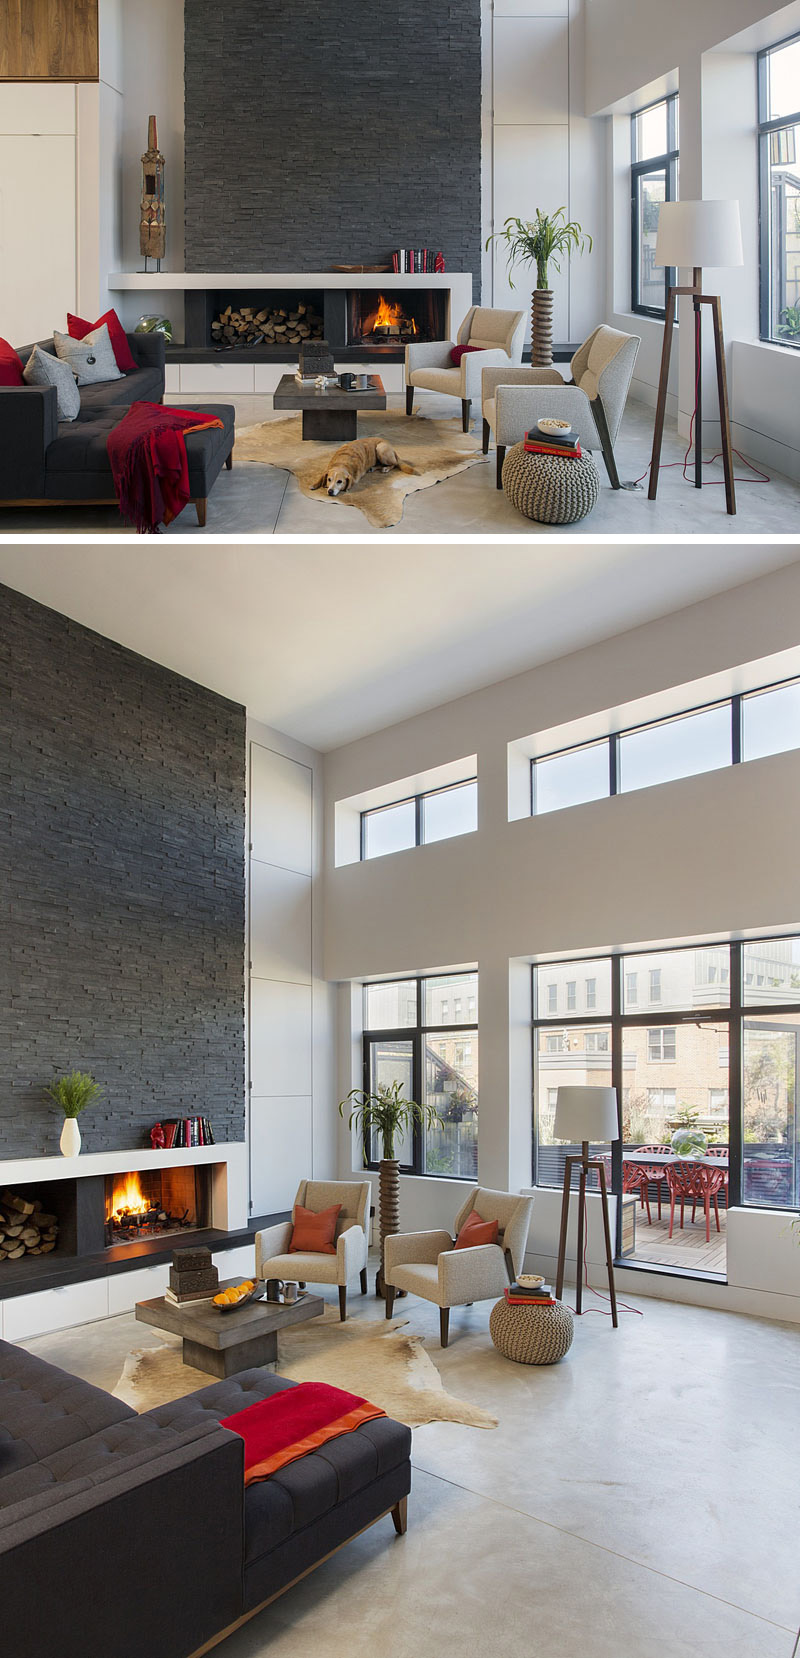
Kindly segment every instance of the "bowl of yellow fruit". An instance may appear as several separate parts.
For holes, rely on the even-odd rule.
[[[252,1301],[259,1299],[263,1293],[263,1283],[251,1280],[245,1280],[220,1291],[213,1299],[213,1304],[220,1312],[229,1313]]]

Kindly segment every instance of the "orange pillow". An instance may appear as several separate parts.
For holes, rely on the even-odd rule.
[[[468,1216],[460,1230],[455,1243],[455,1249],[474,1247],[480,1245],[498,1243],[498,1220],[483,1221],[475,1209]]]
[[[289,1252],[307,1252],[336,1255],[335,1232],[338,1218],[342,1205],[336,1205],[318,1213],[297,1205],[295,1211],[295,1217]]]

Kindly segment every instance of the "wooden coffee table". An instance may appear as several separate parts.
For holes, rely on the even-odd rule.
[[[222,1313],[210,1302],[190,1303],[184,1307],[176,1306],[162,1297],[136,1303],[135,1312],[137,1320],[182,1337],[182,1358],[184,1363],[219,1378],[227,1378],[243,1370],[274,1363],[278,1357],[277,1336],[279,1331],[291,1325],[305,1322],[324,1313],[324,1298],[306,1293],[295,1303],[286,1305],[264,1300],[252,1302],[230,1313]],[[220,1290],[239,1283],[241,1277],[220,1282]]]
[[[369,375],[367,389],[347,391],[338,386],[320,388],[299,386],[293,374],[283,374],[273,397],[273,408],[278,409],[302,410],[302,440],[336,440],[340,442],[353,441],[357,436],[357,419],[359,410],[385,410],[387,405],[385,389],[379,375]]]

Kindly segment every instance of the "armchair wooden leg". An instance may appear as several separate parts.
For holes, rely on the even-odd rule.
[[[488,456],[490,443],[491,429],[488,421],[484,418],[482,432],[482,453]]]
[[[342,1322],[346,1321],[347,1285],[341,1285],[338,1287],[340,1319]]]
[[[394,1506],[392,1510],[392,1517],[395,1529],[398,1535],[405,1535],[408,1523],[407,1513],[408,1507],[408,1496],[401,1498]]]
[[[385,1286],[385,1315],[387,1320],[392,1318],[395,1293],[395,1288],[387,1283]]]
[[[617,491],[621,490],[632,491],[640,487],[634,483],[622,483],[619,477],[610,431],[601,399],[597,397],[591,401],[591,408],[598,434],[600,438],[603,456],[610,483],[613,490]]]
[[[462,399],[462,429],[464,433],[469,433],[470,429],[471,400],[466,399]]]
[[[440,1308],[440,1338],[442,1348],[447,1348],[449,1337],[449,1322],[450,1308]]]
[[[368,1293],[367,1272],[367,1268],[365,1267],[361,1269],[360,1276],[360,1286],[362,1295],[366,1295]]]
[[[408,384],[406,387],[406,415],[410,417],[413,413],[414,391],[413,385]]]
[[[506,450],[506,446],[496,446],[496,486],[498,490],[502,488],[502,473]]]

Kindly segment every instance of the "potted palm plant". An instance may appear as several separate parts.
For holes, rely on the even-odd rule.
[[[102,1089],[89,1074],[74,1071],[56,1079],[46,1090],[48,1094],[64,1113],[64,1122],[60,1139],[60,1148],[63,1156],[78,1156],[81,1145],[81,1137],[77,1119],[82,1111],[101,1096]]]
[[[442,1120],[434,1107],[404,1098],[402,1082],[396,1080],[389,1084],[379,1084],[375,1092],[353,1089],[339,1105],[340,1117],[348,1110],[348,1127],[356,1126],[364,1143],[366,1161],[366,1149],[373,1134],[380,1140],[382,1151],[379,1167],[380,1266],[376,1278],[376,1294],[384,1297],[384,1246],[386,1237],[399,1231],[399,1160],[395,1157],[396,1139],[412,1128],[415,1123],[428,1129]]]
[[[566,221],[566,207],[561,207],[552,214],[545,214],[538,207],[534,221],[524,221],[515,216],[505,219],[503,230],[487,237],[486,248],[494,240],[504,240],[508,250],[509,285],[514,288],[511,273],[518,263],[536,264],[537,279],[532,298],[531,361],[534,367],[548,367],[552,366],[553,325],[553,293],[549,285],[549,266],[561,273],[561,260],[593,246],[592,237],[575,221]]]

